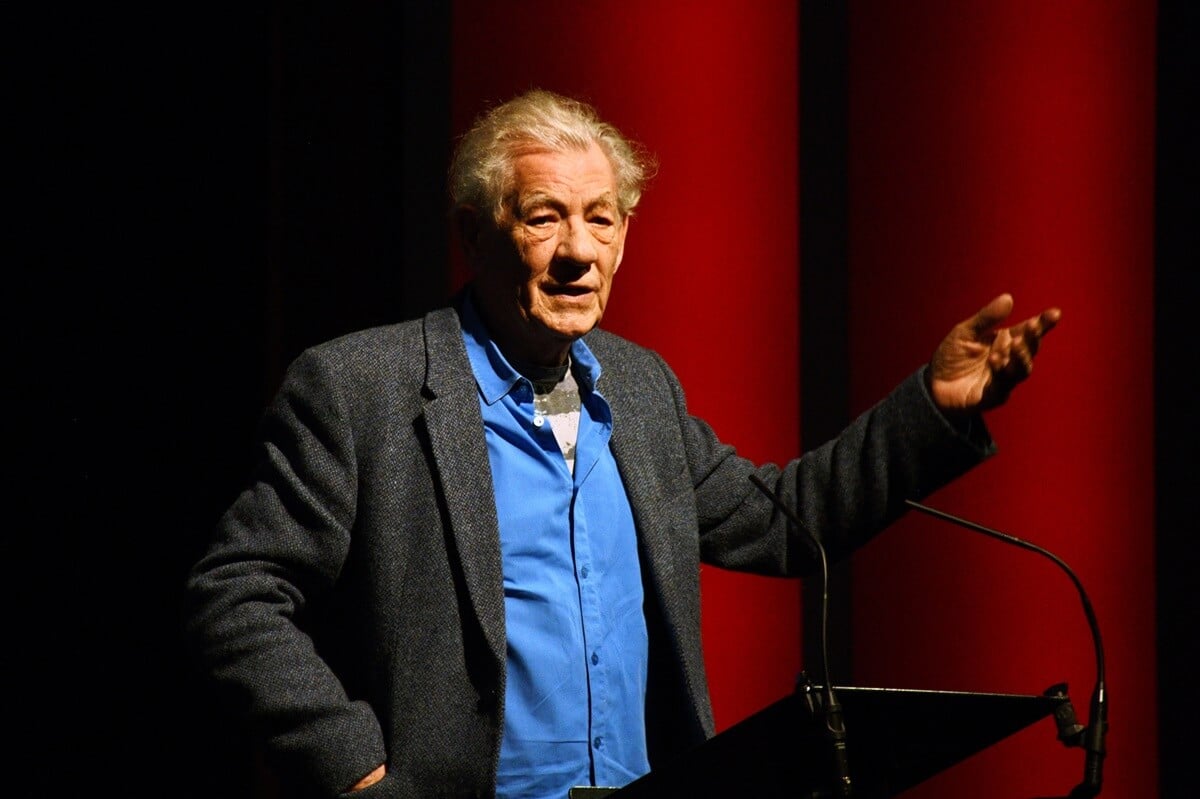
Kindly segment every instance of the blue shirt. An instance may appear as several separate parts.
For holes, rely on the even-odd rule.
[[[515,370],[491,340],[468,297],[463,312],[464,340],[479,391],[500,531],[507,642],[505,712],[497,780],[497,797],[516,799],[565,799],[570,787],[580,785],[622,786],[649,771],[645,731],[645,703],[648,645],[636,534],[631,510],[609,443],[613,423],[609,405],[596,389],[601,366],[581,339],[571,346],[572,372],[580,388],[581,408],[574,473],[570,472],[549,424],[534,425],[533,385]]]

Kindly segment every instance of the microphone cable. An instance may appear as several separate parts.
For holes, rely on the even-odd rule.
[[[847,753],[847,738],[842,706],[835,693],[829,667],[828,646],[828,584],[829,578],[826,552],[820,540],[812,534],[793,511],[755,474],[750,474],[749,479],[813,544],[820,564],[822,586],[820,616],[821,656],[825,687],[824,706],[824,717],[825,731],[832,747],[837,795],[844,798],[852,796],[852,786]]]

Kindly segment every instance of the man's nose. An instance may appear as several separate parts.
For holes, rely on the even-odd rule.
[[[556,255],[559,259],[571,261],[581,265],[590,265],[598,260],[599,255],[596,244],[585,220],[570,217],[564,220]]]

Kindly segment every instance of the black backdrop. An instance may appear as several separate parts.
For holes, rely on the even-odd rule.
[[[0,604],[13,705],[9,711],[11,796],[57,796],[102,789],[126,796],[200,798],[272,795],[243,737],[227,724],[188,664],[180,630],[181,590],[186,570],[248,474],[254,428],[288,361],[305,346],[349,330],[416,315],[445,298],[447,237],[441,198],[449,132],[449,11],[379,3],[350,13],[335,3],[237,5],[205,4],[43,10],[12,22],[20,79],[7,107],[20,141],[9,153],[19,192],[14,267],[18,291],[8,295],[10,397],[15,398],[7,486],[11,509],[2,560],[8,574]]]

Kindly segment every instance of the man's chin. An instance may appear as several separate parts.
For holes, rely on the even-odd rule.
[[[559,339],[572,341],[581,337],[592,330],[598,323],[600,319],[599,314],[591,313],[574,313],[570,314],[557,314],[550,318],[541,321],[543,327],[551,334]]]

